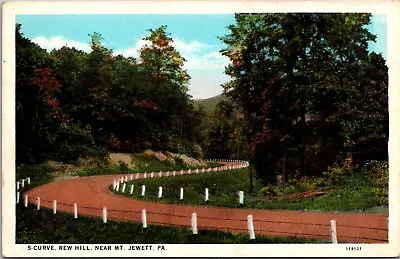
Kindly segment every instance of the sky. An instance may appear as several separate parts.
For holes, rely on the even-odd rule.
[[[142,39],[149,34],[148,29],[154,29],[162,25],[168,25],[167,29],[174,41],[174,46],[187,61],[184,66],[191,78],[189,89],[189,93],[196,99],[208,98],[220,94],[223,90],[220,85],[230,80],[224,73],[224,67],[229,64],[229,60],[218,52],[226,46],[217,38],[228,33],[227,26],[235,23],[234,14],[183,14],[159,15],[143,14],[123,15],[119,14],[111,15],[106,15],[17,15],[16,22],[22,24],[21,30],[23,35],[47,50],[58,49],[65,45],[89,52],[90,33],[97,32],[102,33],[104,46],[112,49],[115,54],[138,57],[138,51],[146,42]],[[372,17],[372,23],[368,28],[373,34],[377,35],[376,43],[370,44],[370,50],[382,54],[387,59],[387,41],[386,16],[377,14]]]

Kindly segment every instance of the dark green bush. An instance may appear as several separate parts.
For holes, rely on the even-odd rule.
[[[372,186],[372,191],[375,196],[378,200],[380,204],[384,205],[388,205],[388,194],[389,172],[388,161],[377,161],[373,160],[369,161],[361,168],[360,173],[368,179],[370,180],[371,188]]]
[[[119,162],[120,170],[122,173],[130,172],[131,171],[125,162],[121,161]]]
[[[31,181],[35,181],[44,179],[48,179],[50,176],[51,171],[51,167],[47,164],[45,163],[43,164],[21,164],[16,166],[16,180],[24,179],[30,176],[31,180]]]
[[[84,128],[77,124],[71,124],[69,125],[65,124],[60,127],[60,132],[58,137],[56,143],[54,143],[54,153],[52,158],[59,161],[68,161],[75,160],[79,158],[84,158],[90,156],[99,156],[103,157],[106,156],[106,151],[96,145],[92,135],[90,127],[88,126]]]

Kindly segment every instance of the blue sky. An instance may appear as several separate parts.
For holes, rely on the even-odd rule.
[[[122,54],[126,56],[138,56],[138,50],[146,43],[141,39],[148,34],[147,29],[156,28],[162,25],[168,25],[167,30],[174,40],[174,45],[187,60],[185,67],[192,78],[190,83],[189,92],[195,99],[206,98],[222,93],[221,84],[230,80],[224,73],[224,66],[229,63],[228,59],[222,56],[218,51],[225,46],[219,41],[218,36],[222,36],[228,33],[226,27],[230,24],[235,24],[234,14],[206,14],[155,15],[143,14],[127,15],[115,14],[117,15],[18,15],[15,20],[22,25],[22,31],[24,35],[44,48],[48,50],[61,47],[65,45],[72,46],[85,51],[89,51],[88,43],[90,39],[89,34],[95,32],[101,33],[104,38],[103,44],[107,47],[113,49],[115,54]],[[383,54],[386,59],[387,55],[386,19],[385,15],[374,15],[369,30],[377,36],[377,43],[371,44],[370,49]]]

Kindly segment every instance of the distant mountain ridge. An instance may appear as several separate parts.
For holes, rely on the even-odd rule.
[[[226,99],[226,97],[221,94],[219,95],[204,99],[195,99],[194,102],[195,107],[198,108],[202,105],[203,109],[207,116],[211,115],[215,109],[218,103]]]

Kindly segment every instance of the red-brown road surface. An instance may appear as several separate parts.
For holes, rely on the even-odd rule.
[[[37,204],[37,197],[40,197],[42,207],[52,208],[53,200],[57,200],[57,210],[73,213],[73,204],[77,203],[79,214],[101,217],[103,207],[107,208],[108,219],[115,219],[141,222],[141,210],[146,208],[148,224],[156,224],[186,226],[191,226],[191,216],[193,212],[197,212],[197,223],[199,229],[215,229],[236,232],[248,232],[247,215],[253,215],[255,233],[273,236],[293,236],[311,238],[330,241],[330,220],[336,220],[338,241],[353,243],[388,243],[388,220],[386,215],[380,214],[348,213],[326,213],[295,211],[251,209],[226,208],[203,206],[175,205],[138,200],[114,194],[108,189],[115,180],[127,175],[130,180],[130,174],[126,175],[110,175],[75,178],[47,184],[34,188],[26,192],[30,203]],[[240,165],[242,162],[223,162],[227,166]],[[158,177],[158,171],[153,177]],[[222,166],[217,170],[224,170]],[[177,178],[181,171],[177,171]],[[140,179],[144,174],[139,174]],[[184,170],[184,174],[189,173]],[[126,187],[127,191],[131,189]]]

